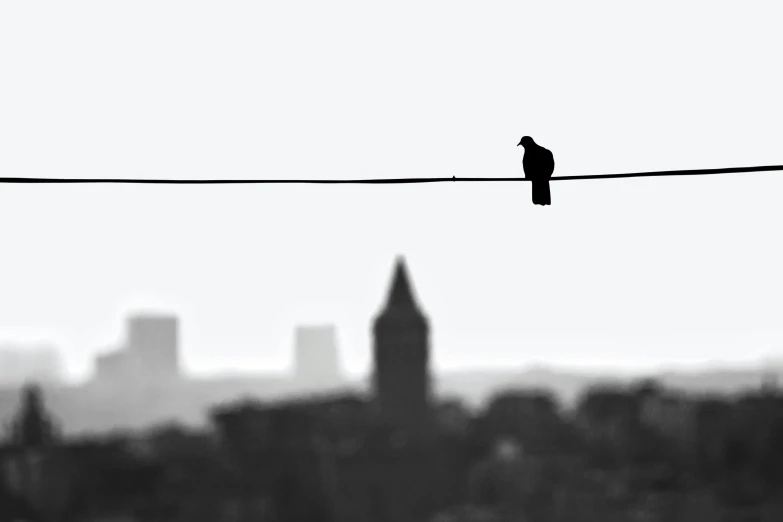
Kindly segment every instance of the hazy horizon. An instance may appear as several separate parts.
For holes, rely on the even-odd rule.
[[[518,371],[553,370],[565,373],[614,375],[620,377],[640,376],[668,372],[692,372],[727,369],[753,369],[773,367],[783,370],[783,356],[779,353],[762,354],[754,358],[677,360],[671,361],[641,358],[626,360],[620,358],[610,361],[594,361],[572,357],[566,360],[540,359],[513,361],[504,364],[482,361],[460,365],[443,365],[435,361],[432,369],[434,373],[459,374],[473,372],[478,374],[495,372],[506,374]],[[180,351],[183,361],[183,375],[193,378],[219,378],[265,376],[294,376],[294,329],[292,329],[291,342],[288,348],[288,357],[284,356],[282,364],[246,366],[233,365],[204,367],[200,368],[188,363],[187,347],[180,344]],[[0,338],[0,350],[7,349],[19,350],[25,347],[36,348],[38,352],[46,351],[47,355],[54,350],[60,358],[63,354],[55,344],[42,339],[22,342]],[[346,366],[343,347],[338,344],[338,355],[341,359],[344,377],[350,381],[367,377],[370,367]],[[122,316],[121,333],[117,338],[122,339],[125,334],[127,318],[134,315],[177,315],[174,310],[136,309]],[[91,378],[92,369],[88,368],[84,374],[76,375],[72,372],[65,372],[62,376],[68,384],[78,384]],[[340,330],[339,325],[322,322],[299,323],[295,327],[310,326],[335,326],[338,339]],[[119,341],[105,349],[97,351],[97,355],[124,348],[123,343]],[[179,316],[180,338],[186,325]]]
[[[619,2],[369,3],[151,2],[76,1],[65,3],[6,2],[0,5],[0,131],[0,176],[212,178],[336,178],[522,175],[520,137],[527,134],[555,153],[555,176],[782,164],[783,79],[772,66],[782,45],[777,4],[718,5],[713,3],[664,1],[642,6]],[[783,353],[783,251],[778,244],[783,176],[778,172],[709,176],[552,182],[552,207],[532,206],[528,183],[470,183],[376,186],[318,185],[185,186],[87,185],[0,185],[0,343],[48,342],[61,350],[70,379],[86,378],[95,356],[122,343],[127,314],[147,310],[175,313],[181,321],[180,345],[185,372],[196,374],[286,369],[292,356],[295,326],[314,323],[335,324],[343,365],[353,376],[367,371],[371,350],[371,322],[383,303],[396,256],[404,254],[418,301],[430,319],[433,366],[439,370],[545,364],[634,370],[720,361],[741,365]]]

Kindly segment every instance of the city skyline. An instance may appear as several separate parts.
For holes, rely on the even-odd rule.
[[[30,3],[0,5],[0,67],[5,72],[0,99],[0,172],[3,176],[201,178],[521,177],[520,136],[532,136],[552,151],[557,161],[554,176],[781,164],[782,77],[775,72],[779,36],[777,7],[665,1],[634,9],[620,2],[451,4],[400,1],[383,8],[349,0],[309,6],[240,2],[232,6],[176,1],[111,5],[88,1],[51,6],[46,17]],[[2,184],[0,200],[0,339],[50,342],[60,349],[70,376],[85,378],[95,355],[119,341],[127,312],[172,311],[182,320],[183,368],[195,374],[285,369],[289,364],[295,324],[335,323],[348,374],[364,374],[369,366],[370,326],[396,255],[405,254],[421,300],[432,319],[433,368],[437,370],[549,363],[566,366],[643,368],[717,360],[739,365],[783,352],[783,252],[775,240],[782,217],[783,174],[765,173],[553,183],[553,206],[531,205],[529,183],[356,186],[331,185],[175,186]]]
[[[778,74],[783,7],[774,2],[509,0],[486,2],[332,0],[328,2],[47,0],[0,3],[0,521],[137,522],[361,522],[783,520],[783,252],[778,239],[783,218],[783,75]]]
[[[81,376],[65,373],[59,376],[66,382],[73,384],[95,381],[111,382],[113,377],[100,377],[101,365],[112,364],[108,359],[132,354],[134,343],[140,349],[149,351],[150,347],[145,347],[143,341],[133,341],[133,337],[139,337],[139,330],[135,325],[146,322],[173,322],[175,326],[174,356],[177,361],[177,371],[187,378],[193,378],[225,375],[272,374],[287,375],[301,379],[303,368],[297,366],[308,361],[303,356],[302,348],[313,348],[314,337],[326,335],[326,343],[335,350],[319,363],[336,356],[334,363],[337,374],[352,380],[361,377],[369,378],[372,368],[350,368],[346,371],[343,351],[335,339],[339,336],[339,325],[322,321],[292,324],[292,341],[286,363],[281,366],[262,366],[249,371],[236,368],[227,368],[213,372],[195,371],[187,369],[187,347],[179,343],[181,317],[174,311],[135,310],[125,314],[123,320],[127,328],[124,339],[112,344],[113,348],[98,351],[85,375]],[[539,360],[523,360],[504,365],[474,365],[459,367],[446,367],[445,371],[505,371],[527,368],[546,367],[569,371],[578,371],[625,375],[641,375],[658,371],[682,369],[707,370],[737,362],[729,360],[698,361],[690,365],[682,363],[632,366],[622,364],[601,363],[594,365],[571,361],[562,362],[543,359]],[[773,352],[759,357],[740,360],[738,365],[758,368],[770,365],[783,371],[783,357]],[[408,272],[405,255],[394,256],[393,274],[383,295],[389,295],[393,288],[399,271]],[[45,346],[48,354],[61,359],[61,354],[53,344],[40,341],[25,344],[34,348]],[[409,275],[404,275],[405,283],[414,299],[418,302],[416,286]],[[9,341],[2,345],[24,347],[24,343],[14,345]],[[439,373],[445,369],[434,365],[434,372]],[[324,355],[319,353],[315,360]],[[437,354],[437,350],[433,350],[433,355]],[[116,368],[108,371],[117,372]],[[379,301],[384,303],[385,297]]]

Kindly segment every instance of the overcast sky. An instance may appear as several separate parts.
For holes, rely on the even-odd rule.
[[[62,2],[10,1],[0,2],[0,176],[218,178],[345,178],[431,176],[520,176],[523,134],[553,151],[558,175],[783,164],[783,79],[779,65],[783,8],[776,2],[514,2],[89,1]],[[0,185],[0,341],[52,342],[64,352],[72,377],[86,376],[95,354],[122,342],[126,314],[144,309],[178,313],[185,364],[190,373],[285,368],[289,363],[296,324],[335,322],[347,369],[363,373],[369,362],[371,321],[385,297],[396,254],[405,254],[418,298],[431,319],[434,360],[438,369],[520,365],[533,362],[635,368],[712,360],[745,361],[783,352],[783,172],[707,176],[552,182],[552,207],[533,206],[528,183],[464,183],[402,186],[280,185],[222,186]]]

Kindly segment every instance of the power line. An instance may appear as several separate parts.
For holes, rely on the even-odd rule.
[[[691,175],[704,175],[755,172],[772,171],[779,171],[783,170],[783,165],[774,165],[772,166],[739,167],[712,169],[678,170],[647,172],[612,174],[589,175],[575,176],[560,176],[550,178],[550,181],[563,180],[604,179],[615,178],[645,177],[662,176]]]
[[[27,177],[0,177],[0,183],[17,184],[26,184],[43,183],[47,184],[100,183],[147,184],[334,184],[400,184],[456,182],[510,182],[531,181],[523,177],[453,177],[411,178],[340,179],[155,179],[133,178],[49,178]],[[549,181],[580,180],[620,178],[667,176],[704,175],[773,171],[783,171],[783,165],[739,167],[712,169],[680,170],[588,175],[559,176],[551,177]]]

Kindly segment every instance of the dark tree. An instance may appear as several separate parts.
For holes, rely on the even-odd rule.
[[[46,410],[41,389],[35,385],[25,386],[22,395],[22,403],[13,422],[11,438],[14,444],[30,448],[38,448],[51,445],[56,439],[57,435],[54,424]]]

